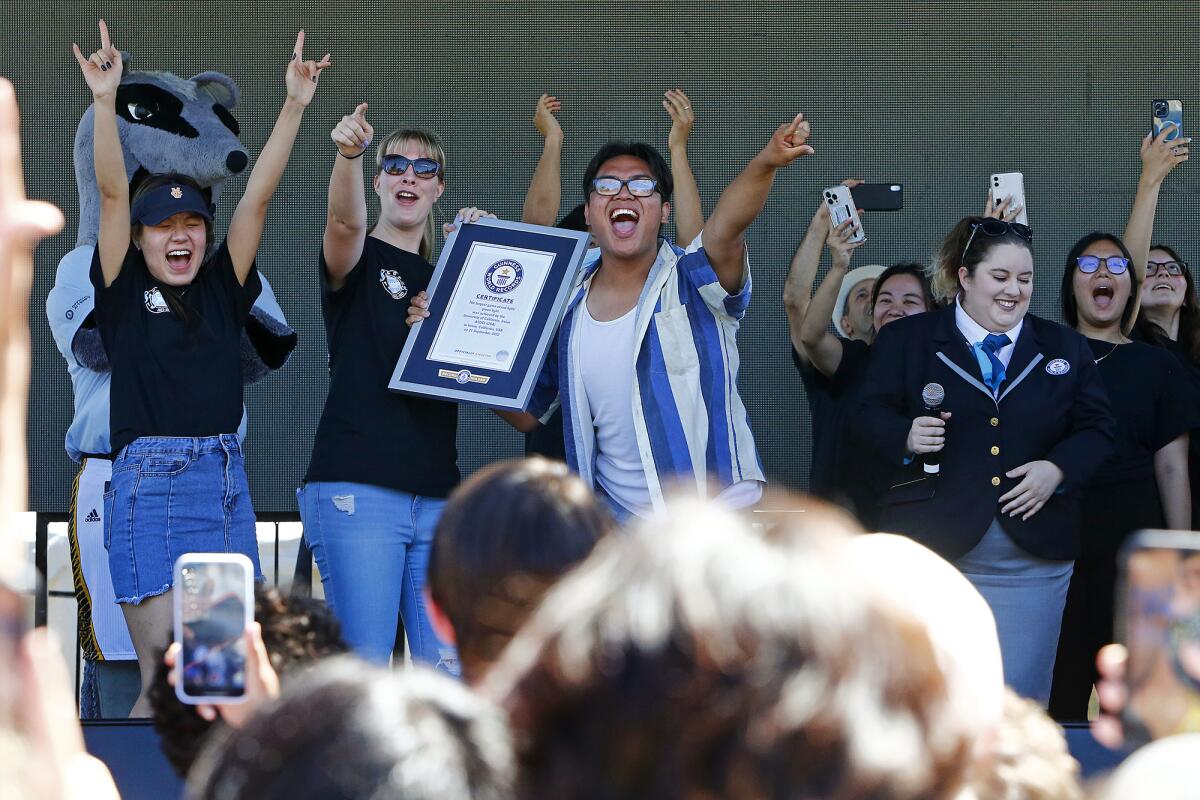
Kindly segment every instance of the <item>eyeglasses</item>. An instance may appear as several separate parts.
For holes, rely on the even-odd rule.
[[[1033,237],[1032,229],[1028,226],[1020,223],[1006,221],[998,219],[989,218],[972,224],[971,234],[965,246],[960,260],[965,262],[965,258],[976,235],[980,233],[989,237],[1002,237],[1011,233],[1027,242],[1031,242]]]
[[[623,187],[627,187],[631,195],[638,197],[648,197],[656,191],[658,186],[658,181],[648,177],[635,177],[623,180],[615,177],[597,177],[591,182],[592,189],[597,193],[603,196],[613,196],[618,194]]]
[[[425,179],[430,179],[440,175],[443,166],[437,161],[429,158],[422,158],[410,159],[404,156],[396,154],[388,154],[383,157],[381,164],[382,171],[394,176],[403,175],[411,165],[416,176]]]
[[[1095,273],[1101,264],[1105,265],[1109,273],[1116,275],[1126,272],[1130,263],[1129,259],[1118,256],[1112,256],[1105,258],[1087,255],[1076,258],[1077,267],[1080,272],[1087,274]]]
[[[1160,272],[1164,272],[1170,276],[1182,276],[1184,271],[1189,267],[1186,262],[1171,261],[1161,262],[1149,261],[1147,265],[1147,277],[1152,277],[1157,276]]]

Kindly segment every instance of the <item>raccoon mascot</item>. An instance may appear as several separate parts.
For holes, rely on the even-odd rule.
[[[46,312],[57,346],[67,363],[74,394],[74,417],[66,436],[66,451],[81,467],[72,492],[69,534],[78,617],[79,639],[85,667],[80,700],[81,717],[125,717],[140,692],[140,678],[133,646],[113,592],[103,537],[104,487],[111,474],[109,438],[109,363],[91,317],[94,301],[89,271],[98,236],[100,198],[96,186],[93,156],[93,109],[89,106],[78,126],[74,142],[74,158],[80,211],[76,247],[59,261],[54,286],[47,299]],[[245,169],[250,158],[238,138],[240,128],[232,113],[240,94],[232,78],[217,72],[205,72],[186,80],[168,72],[127,71],[117,93],[118,126],[131,193],[147,175],[174,172],[191,176],[210,192],[214,206],[224,180]],[[297,336],[289,326],[264,275],[262,289],[242,336],[243,382],[251,384],[283,365],[296,345]],[[238,434],[245,436],[245,413]]]

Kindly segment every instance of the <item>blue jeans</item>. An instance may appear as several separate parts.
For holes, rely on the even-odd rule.
[[[440,641],[431,627],[423,593],[432,542],[445,499],[425,497],[379,486],[345,482],[312,482],[296,492],[306,539],[320,571],[326,599],[341,624],[344,637],[360,656],[387,665],[394,648],[398,613],[402,616],[413,659],[455,676],[459,674],[456,649]]]
[[[140,693],[142,681],[137,660],[98,661],[82,658],[82,674],[80,684],[80,719],[124,719],[128,716]]]
[[[104,533],[116,602],[137,604],[148,597],[163,594],[173,588],[174,562],[181,554],[198,552],[241,553],[252,559],[257,579],[261,580],[254,514],[239,440],[233,433],[206,437],[140,437],[124,448],[113,462],[111,479],[104,497]]]

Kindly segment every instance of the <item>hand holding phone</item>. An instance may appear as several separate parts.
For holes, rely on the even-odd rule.
[[[244,632],[253,620],[253,568],[249,559],[241,554],[211,553],[192,553],[181,556],[175,563],[175,640],[181,647],[175,663],[175,691],[181,702],[191,704],[240,703],[246,698],[247,651]]]
[[[831,226],[835,229],[847,220],[853,220],[852,226],[855,230],[854,235],[847,242],[855,244],[865,242],[866,236],[862,229],[861,220],[850,189],[845,184],[826,188],[823,192],[823,196],[830,215]]]
[[[1136,744],[1181,733],[1200,732],[1200,533],[1175,531],[1140,531],[1121,549],[1122,591],[1117,610],[1118,637],[1126,646],[1125,680],[1128,689],[1122,724],[1127,743]]]
[[[1028,225],[1025,192],[1023,182],[1023,174],[1019,172],[992,173],[990,180],[989,199],[988,210],[1001,206],[1007,200],[1005,211],[1020,209],[1016,215],[1004,214],[1004,220]]]

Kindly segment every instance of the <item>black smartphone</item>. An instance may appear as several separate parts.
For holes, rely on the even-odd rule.
[[[1116,614],[1117,638],[1127,647],[1126,678],[1129,695],[1123,718],[1126,741],[1133,746],[1174,734],[1200,732],[1200,532],[1146,530],[1135,533],[1121,549],[1120,562],[1122,576]]]
[[[859,210],[870,211],[895,211],[903,209],[903,184],[895,181],[885,183],[863,183],[852,187],[851,192],[855,205]]]
[[[181,701],[189,704],[234,703],[244,701],[246,658],[244,631],[253,619],[253,568],[249,558],[240,554],[218,554],[192,553],[180,556],[175,565],[175,634],[182,647],[176,661],[176,694]]]

